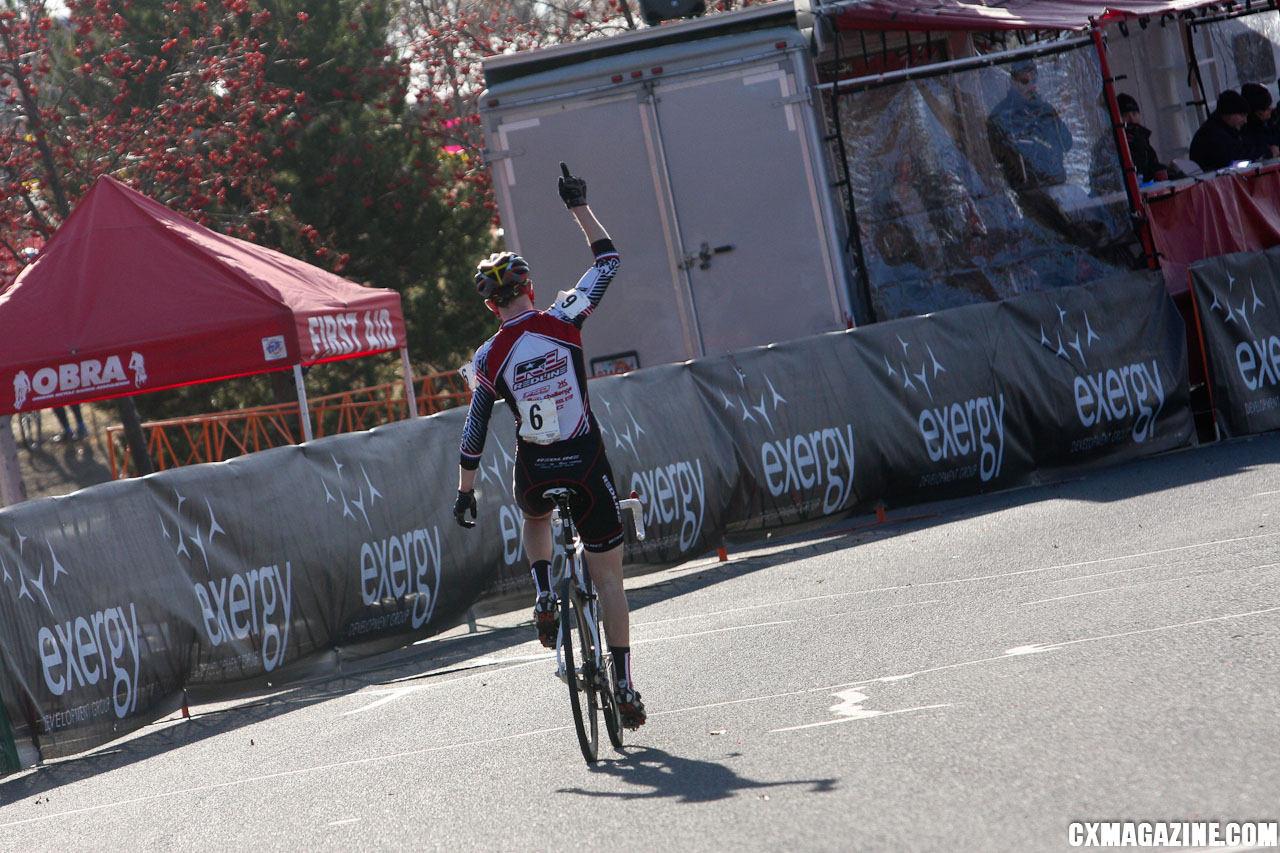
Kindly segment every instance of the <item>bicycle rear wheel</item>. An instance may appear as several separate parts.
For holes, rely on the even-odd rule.
[[[598,721],[596,692],[594,682],[594,649],[578,597],[579,591],[567,580],[561,593],[561,640],[572,711],[578,740],[584,759],[589,763],[595,763],[598,753]],[[575,666],[575,660],[581,662],[581,668]]]
[[[601,647],[596,656],[599,663],[596,682],[598,687],[601,709],[609,739],[613,746],[620,749],[623,745],[623,730],[620,713],[616,701],[616,678],[611,654],[603,640],[604,634],[598,615],[598,598],[592,608],[592,616],[595,620],[596,636],[601,638]]]
[[[604,669],[600,683],[602,714],[605,720],[606,728],[610,741],[614,747],[620,749],[623,745],[623,729],[619,710],[616,701],[616,683],[611,656],[605,653],[602,657]]]

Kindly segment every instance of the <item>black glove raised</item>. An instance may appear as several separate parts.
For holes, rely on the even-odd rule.
[[[474,528],[477,515],[477,505],[474,490],[464,492],[459,489],[457,498],[454,505],[453,512],[456,522],[463,528]],[[472,521],[466,519],[466,513],[470,512]]]
[[[587,186],[585,180],[571,174],[566,164],[561,162],[562,175],[558,180],[558,194],[569,209],[587,204],[586,196]]]

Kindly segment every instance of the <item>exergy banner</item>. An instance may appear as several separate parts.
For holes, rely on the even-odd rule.
[[[1280,286],[1276,285],[1280,274],[1280,248],[1265,251],[1218,256],[1190,265],[1190,279],[1205,347],[1215,418],[1225,436],[1236,436],[1280,429]]]
[[[513,423],[496,412],[478,475],[479,527],[463,531],[451,519],[463,409],[357,433],[96,487],[58,499],[31,502],[0,511],[0,692],[17,741],[36,743],[47,758],[93,747],[174,709],[184,688],[288,676],[302,666],[331,666],[341,649],[397,645],[455,624],[481,592],[527,580],[520,514],[511,498]],[[590,392],[620,492],[642,495],[648,539],[627,545],[629,560],[670,564],[707,552],[728,532],[762,530],[890,503],[905,504],[1027,483],[1035,472],[1135,457],[1186,445],[1192,440],[1182,322],[1158,276],[1134,277],[984,304],[594,381]]]
[[[1133,458],[1187,445],[1193,441],[1183,322],[1157,273],[1125,275],[1084,286],[1029,294],[999,303],[981,304],[594,381],[590,390],[620,491],[637,490],[645,500],[651,541],[627,546],[630,560],[673,562],[706,552],[726,533],[763,530],[875,506],[879,502],[902,505],[1022,485],[1041,472]],[[519,550],[519,513],[510,502],[511,436],[489,438],[478,491],[482,512],[498,503],[505,546],[500,577],[514,583],[528,578],[527,562]],[[510,430],[510,417],[497,413],[491,422]]]
[[[434,424],[417,420],[361,433],[87,489],[65,498],[24,503],[0,513],[0,639],[9,716],[20,738],[34,738],[47,758],[99,744],[174,709],[183,687],[268,677],[300,662],[322,662],[340,646],[378,641],[396,645],[456,622],[483,589],[490,573],[475,564],[475,553],[446,545],[444,534],[455,532],[440,473],[456,461],[456,440]]]

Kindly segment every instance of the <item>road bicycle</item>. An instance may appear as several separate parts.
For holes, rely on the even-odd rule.
[[[572,712],[579,744],[585,760],[593,764],[598,758],[599,719],[602,715],[609,738],[615,749],[623,746],[623,728],[615,697],[616,681],[611,654],[603,641],[597,596],[583,557],[583,549],[569,507],[572,490],[564,487],[545,490],[544,496],[556,503],[552,513],[552,524],[564,549],[565,575],[558,588],[561,612],[560,627],[556,642],[557,676],[568,685]],[[645,539],[642,505],[634,491],[631,497],[618,502],[622,508],[630,511],[637,540]]]

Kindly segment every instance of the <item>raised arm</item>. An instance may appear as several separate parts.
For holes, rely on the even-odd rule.
[[[560,162],[562,172],[557,187],[559,195],[582,229],[589,243],[593,248],[598,241],[610,239],[608,235],[588,206],[586,196],[587,186],[585,180],[570,173],[566,163]]]
[[[594,263],[584,274],[572,291],[561,293],[549,312],[581,328],[587,316],[593,312],[616,273],[619,265],[618,255],[609,236],[586,202],[586,181],[570,173],[566,164],[561,162],[562,174],[558,181],[558,190],[561,198],[583,231],[594,256]]]
[[[589,244],[593,246],[599,241],[609,239],[609,235],[601,225],[585,201],[582,205],[569,208],[571,212],[582,229]]]

